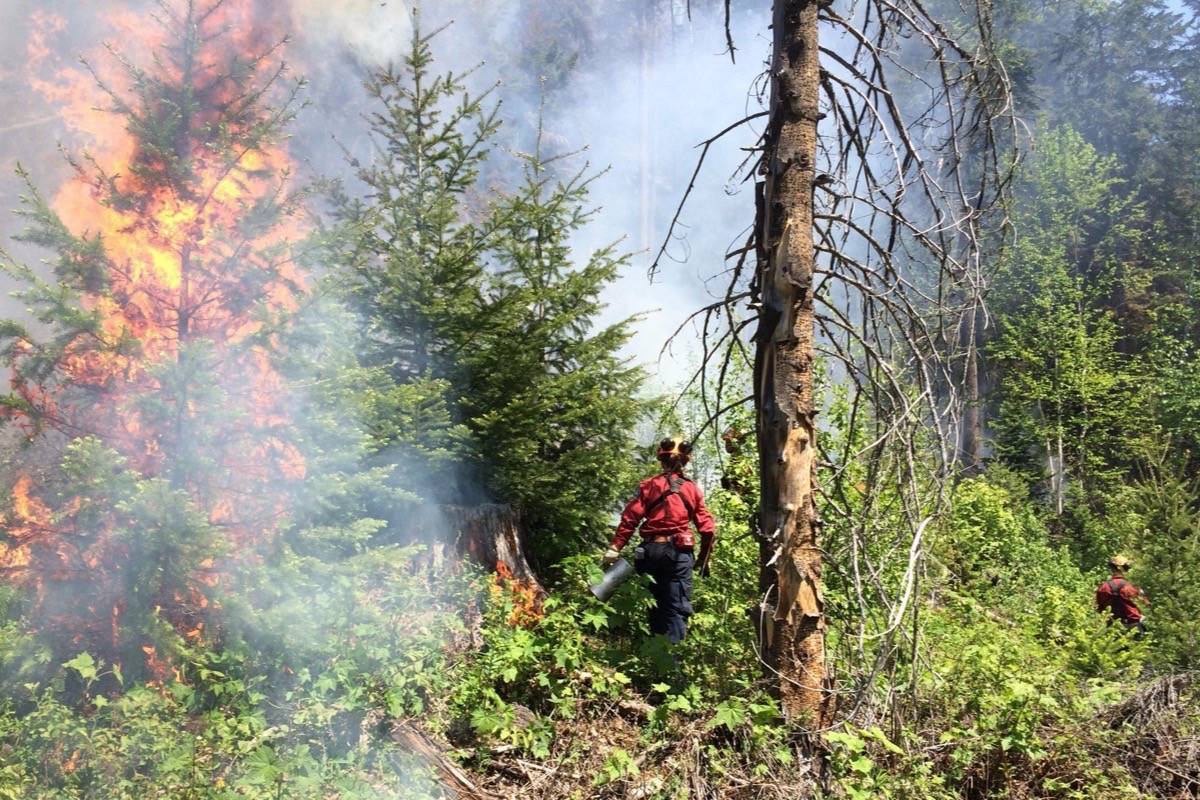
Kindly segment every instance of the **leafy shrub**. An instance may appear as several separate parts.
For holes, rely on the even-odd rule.
[[[280,601],[262,610],[252,638],[230,638],[219,651],[188,641],[161,620],[151,632],[146,655],[154,677],[133,681],[119,666],[82,651],[62,664],[43,667],[41,677],[8,689],[0,702],[0,798],[263,798],[374,798],[382,794],[417,798],[437,796],[434,784],[415,761],[386,735],[396,718],[418,713],[440,702],[451,674],[446,671],[446,650],[462,623],[456,621],[468,595],[440,596],[411,567],[412,550],[377,553],[345,570],[342,582],[327,580],[319,602],[308,604],[302,625],[299,608]],[[41,659],[21,636],[4,641],[36,661]],[[21,619],[10,619],[5,626],[20,629]],[[226,611],[246,611],[234,602]]]
[[[933,546],[935,557],[948,569],[956,587],[985,602],[1018,615],[1035,602],[1046,587],[1060,586],[1082,595],[1090,592],[1091,587],[1064,549],[1051,547],[1048,533],[1025,496],[1010,482],[993,483],[989,478],[980,477],[962,482],[954,489],[952,514],[941,536]]]

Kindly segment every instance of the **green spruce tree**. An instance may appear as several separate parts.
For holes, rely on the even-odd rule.
[[[474,316],[479,307],[483,268],[481,252],[494,229],[478,184],[491,141],[500,125],[496,107],[489,105],[487,93],[474,97],[465,86],[466,74],[434,74],[431,42],[439,32],[422,33],[418,14],[403,63],[378,71],[364,84],[375,107],[366,119],[373,150],[369,159],[350,158],[357,185],[334,192],[336,260],[341,266],[332,279],[344,299],[361,314],[360,361],[375,372],[364,406],[380,462],[398,464],[397,485],[418,486],[423,497],[450,503],[458,497],[454,467],[469,447],[458,420],[457,394],[462,382],[458,350],[471,340]]]
[[[645,375],[618,354],[633,332],[630,319],[597,328],[597,318],[604,306],[599,296],[629,261],[610,244],[578,258],[570,244],[594,214],[586,204],[593,177],[584,170],[559,178],[552,169],[568,156],[545,157],[539,148],[524,157],[524,184],[502,204],[502,230],[489,251],[488,301],[463,358],[470,376],[463,402],[467,420],[477,440],[484,479],[493,495],[519,507],[532,538],[534,558],[544,565],[594,545],[616,501],[631,490],[631,469],[638,461],[632,433],[649,407],[639,395]]]

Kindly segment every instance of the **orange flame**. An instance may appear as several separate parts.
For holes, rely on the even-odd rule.
[[[492,587],[493,599],[507,601],[512,605],[507,621],[509,625],[520,627],[531,627],[541,620],[544,615],[540,588],[532,580],[523,580],[515,577],[508,565],[502,561],[496,561],[496,573]]]
[[[16,520],[21,526],[42,527],[49,525],[51,520],[51,511],[39,498],[30,494],[33,482],[29,475],[21,475],[12,489],[13,502],[12,507]]]
[[[195,341],[210,344],[232,402],[247,412],[246,425],[260,432],[287,424],[283,385],[262,349],[239,347],[261,329],[260,317],[246,302],[246,284],[258,292],[256,303],[266,310],[294,310],[305,278],[286,253],[286,245],[305,233],[296,218],[285,214],[279,224],[257,231],[249,220],[269,202],[284,203],[282,179],[290,170],[290,160],[283,144],[248,145],[231,150],[211,146],[211,125],[233,125],[217,109],[244,88],[219,72],[232,58],[260,64],[240,81],[270,82],[273,61],[258,58],[269,51],[254,0],[238,0],[201,16],[205,43],[228,51],[197,58],[187,79],[169,58],[157,65],[168,82],[207,90],[207,104],[191,112],[196,119],[182,130],[184,152],[175,154],[190,172],[179,184],[156,179],[166,158],[132,133],[129,116],[111,112],[119,97],[132,97],[129,72],[102,54],[86,60],[91,72],[62,65],[53,42],[67,27],[64,18],[42,11],[34,13],[34,32],[28,43],[31,85],[60,107],[65,123],[92,140],[85,160],[76,159],[78,177],[57,191],[52,206],[66,228],[102,245],[106,290],[85,294],[84,305],[99,318],[96,335],[69,344],[59,363],[59,379],[68,386],[89,387],[106,395],[102,404],[91,395],[76,404],[44,386],[17,386],[48,425],[74,434],[98,433],[148,475],[166,468],[168,435],[160,421],[149,420],[133,401],[163,391],[161,368],[184,357],[184,348]],[[280,464],[270,477],[303,478],[303,459],[290,443],[267,436],[263,442],[245,443],[227,466],[250,467],[265,479],[264,460]],[[124,8],[107,14],[107,22],[127,48],[143,52],[167,46],[165,32]],[[109,200],[113,189],[141,201],[132,208]],[[180,400],[184,417],[199,414],[198,400]]]
[[[146,476],[164,476],[198,451],[210,465],[202,479],[184,483],[197,504],[236,543],[271,534],[287,508],[282,486],[299,483],[307,475],[303,453],[288,439],[290,390],[273,365],[267,346],[253,342],[266,317],[295,309],[306,283],[287,246],[307,232],[295,213],[285,184],[292,165],[284,141],[255,141],[256,118],[229,110],[257,86],[278,86],[283,69],[276,52],[280,39],[263,30],[263,0],[229,0],[198,17],[200,54],[186,67],[168,57],[143,65],[164,81],[163,97],[150,96],[123,62],[104,51],[85,58],[86,69],[68,66],[56,46],[68,23],[55,14],[37,10],[27,47],[30,85],[60,108],[64,124],[89,140],[86,154],[73,160],[77,176],[54,193],[51,207],[78,244],[58,254],[76,267],[95,270],[95,286],[84,285],[81,303],[96,319],[95,327],[64,345],[53,377],[40,384],[14,374],[13,388],[32,410],[14,420],[29,437],[47,426],[72,438],[92,434],[121,453],[131,467]],[[13,488],[8,545],[0,543],[0,568],[31,568],[28,542],[41,539],[40,549],[58,554],[56,569],[97,569],[116,552],[105,546],[105,531],[93,531],[85,554],[68,542],[70,531],[33,492],[33,479],[23,475]],[[104,12],[119,49],[137,60],[170,44],[167,33],[126,8]],[[203,590],[220,579],[210,564],[175,596],[176,609],[164,613],[188,640],[199,640],[208,629],[201,615],[210,607]],[[138,123],[166,108],[180,125],[168,145],[138,130]],[[161,671],[161,659],[149,648],[147,665]],[[211,382],[190,383],[189,369],[205,375]],[[17,355],[32,355],[32,345],[18,343]],[[118,606],[113,606],[111,625],[116,639]],[[70,500],[57,517],[70,517]]]

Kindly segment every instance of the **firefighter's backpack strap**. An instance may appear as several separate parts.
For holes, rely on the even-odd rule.
[[[694,516],[694,511],[688,503],[685,496],[682,494],[681,489],[688,479],[677,475],[671,475],[668,479],[668,487],[648,505],[643,513],[644,518],[649,517],[650,513],[654,510],[666,500],[668,496],[674,494],[679,496],[690,516]]]
[[[1120,592],[1128,582],[1123,579],[1110,579],[1103,582],[1109,596],[1109,608],[1114,615],[1119,617],[1123,620],[1126,616],[1122,613],[1124,609],[1123,599]]]
[[[685,495],[681,491],[684,485],[690,481],[687,477],[672,475],[669,479],[669,491],[663,494],[669,493],[678,495],[689,515],[689,517],[694,516],[695,512],[687,500]]]

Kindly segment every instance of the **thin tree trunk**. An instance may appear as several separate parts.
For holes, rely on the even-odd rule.
[[[964,464],[964,473],[968,475],[980,474],[983,467],[983,408],[980,395],[978,346],[981,333],[981,307],[977,303],[963,326],[964,343],[966,347],[966,359],[964,379],[964,390],[965,396],[962,443],[962,456]]]
[[[760,620],[760,648],[787,717],[821,727],[828,717],[820,554],[818,539],[820,525],[813,495],[816,460],[813,385],[813,186],[817,136],[819,82],[817,0],[778,0],[774,3],[771,110],[764,165],[766,178],[759,210],[761,309],[758,328],[755,379],[762,502],[760,516],[762,538],[760,573],[764,599]]]
[[[1065,510],[1065,498],[1066,470],[1062,426],[1060,422],[1057,432],[1057,468],[1056,473],[1055,496],[1056,514],[1061,517]]]

